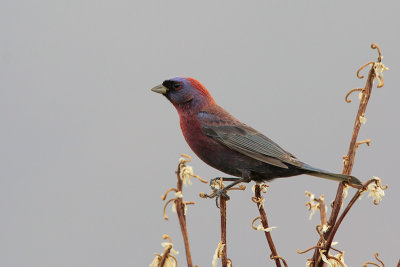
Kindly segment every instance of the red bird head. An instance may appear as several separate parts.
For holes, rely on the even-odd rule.
[[[185,111],[194,111],[207,105],[216,103],[208,91],[200,82],[193,78],[181,77],[177,77],[167,80],[165,80],[162,84],[155,87],[150,90],[162,94],[174,105],[178,112]]]

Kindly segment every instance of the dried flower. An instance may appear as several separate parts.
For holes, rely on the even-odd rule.
[[[315,195],[307,191],[305,191],[305,195],[310,198],[310,201],[306,203],[306,206],[309,206],[309,210],[311,211],[309,218],[310,221],[312,219],[312,217],[317,210],[319,210],[319,203],[315,201]]]
[[[333,256],[331,255],[329,255],[329,259],[327,258],[325,254],[324,255],[325,250],[319,250],[320,255],[322,260],[326,263],[326,266],[333,267],[347,267],[346,263],[345,265],[344,262],[344,253],[337,254]],[[306,266],[311,266],[311,264],[312,262],[307,261]]]
[[[254,225],[254,224],[257,220],[261,220],[261,217],[257,217],[255,218],[254,218],[251,224],[251,227],[255,230],[267,232],[269,232],[273,229],[277,228],[276,226],[268,227],[269,228],[264,228],[262,224],[260,224],[257,226]]]
[[[191,166],[184,165],[186,164],[186,163],[191,161],[191,157],[187,155],[183,154],[180,155],[182,156],[179,160],[180,167],[180,171],[179,175],[184,185],[190,185],[192,184],[191,179],[192,178],[194,177],[198,179],[202,182],[206,183],[208,182],[202,179],[197,175],[195,175]]]
[[[165,261],[162,267],[177,267],[177,262],[175,258],[172,254],[176,255],[180,252],[173,250],[173,245],[169,236],[167,235],[163,235],[163,239],[169,239],[170,242],[163,242],[160,244],[164,247],[164,251],[161,255],[156,253],[155,252],[155,257],[150,265],[150,267],[158,267],[164,255],[164,253],[168,253],[166,256]]]
[[[214,256],[213,254],[212,265],[214,267],[216,267],[218,263],[218,258],[219,260],[218,255],[218,246],[217,249],[215,251]]]
[[[358,97],[361,101],[363,95],[363,91],[360,91],[359,95],[358,93]]]
[[[212,262],[212,266],[215,267],[216,267],[218,263],[218,259],[221,258],[223,250],[224,250],[225,245],[224,243],[223,245],[221,240],[217,247],[213,256]]]
[[[324,250],[319,250],[320,255],[322,260],[329,266],[331,267],[331,265],[328,260],[324,253],[326,251]]]
[[[345,199],[348,195],[348,191],[350,187],[349,186],[345,186],[343,190],[343,199]]]
[[[176,203],[174,202],[171,207],[172,212],[176,213],[177,211],[176,207]]]
[[[259,185],[260,187],[260,191],[264,193],[267,193],[267,188],[270,186],[266,183],[264,182],[256,185]],[[252,192],[255,193],[255,190],[256,184],[254,185],[252,187]]]
[[[278,228],[274,226],[266,228],[264,228],[263,225],[259,224],[261,225],[259,225],[255,228],[259,231],[269,232],[273,229]]]
[[[381,75],[379,76],[383,77],[383,72],[389,69],[389,68],[383,65],[384,64],[380,62],[376,62],[374,65],[374,69],[377,75]]]
[[[181,167],[180,172],[180,177],[184,185],[190,185],[192,184],[191,179],[194,175],[193,170],[191,166],[185,166],[185,165]]]
[[[175,196],[178,198],[183,198],[183,195],[181,191],[179,191],[175,193]]]
[[[177,267],[177,263],[176,259],[172,256],[168,255],[166,259],[163,266],[161,267]],[[158,267],[160,263],[162,256],[163,255],[160,255],[156,254],[156,256],[153,261],[150,265],[150,267]]]
[[[360,123],[365,124],[367,120],[362,114],[359,118],[360,122]]]
[[[159,263],[160,263],[161,257],[160,255],[155,253],[155,257],[150,265],[150,267],[158,267]]]
[[[326,233],[326,232],[329,228],[329,226],[325,224],[322,226],[322,228],[321,232]]]
[[[337,254],[333,256],[330,256],[335,258],[338,260],[335,260],[331,258],[328,261],[331,267],[347,267],[347,266],[344,262],[344,255],[342,252],[341,254]]]
[[[373,178],[377,179],[376,181],[369,184],[367,188],[368,193],[369,191],[368,197],[372,197],[374,204],[377,205],[379,204],[385,194],[383,189],[378,185],[378,178],[380,182],[380,178],[376,177]]]
[[[179,157],[179,162],[180,164],[184,164],[191,161],[191,157],[188,155],[182,153],[180,159]]]
[[[166,261],[165,262],[163,267],[177,267],[177,261],[171,256],[172,257],[167,257]]]

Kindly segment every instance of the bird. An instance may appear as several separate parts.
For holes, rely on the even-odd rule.
[[[291,177],[304,174],[336,181],[361,185],[361,181],[353,176],[333,173],[322,169],[316,168],[301,161],[297,157],[290,153],[266,136],[237,119],[217,104],[205,86],[195,79],[190,77],[176,77],[163,81],[160,85],[153,87],[152,91],[163,95],[171,102],[178,112],[182,133],[188,145],[197,156],[208,165],[224,173],[234,176],[223,179],[232,183],[216,191],[208,197],[218,197],[222,195],[229,199],[225,191],[239,183],[254,181],[258,183],[270,181],[277,178]]]

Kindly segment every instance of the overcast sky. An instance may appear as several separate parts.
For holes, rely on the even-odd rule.
[[[385,87],[373,90],[359,139],[372,138],[371,147],[360,146],[352,174],[363,180],[379,175],[389,187],[381,204],[376,207],[366,195],[358,201],[344,221],[336,236],[337,248],[345,251],[345,262],[350,266],[361,266],[363,262],[373,260],[374,252],[379,252],[386,266],[394,266],[399,259],[400,237],[399,223],[400,181],[397,169],[399,162],[399,101],[400,23],[398,1],[331,1],[311,0],[289,1],[88,1],[4,1],[0,5],[0,266],[30,267],[63,266],[149,266],[155,252],[162,253],[162,233],[172,236],[180,267],[186,265],[184,249],[177,218],[168,207],[169,221],[163,221],[161,195],[176,183],[175,171],[180,153],[190,154],[194,159],[190,164],[198,175],[207,180],[223,174],[200,161],[190,149],[182,136],[176,111],[165,98],[149,90],[169,77],[188,76],[197,78],[208,88],[217,102],[239,119],[263,133],[305,162],[314,166],[337,172],[342,170],[342,155],[346,154],[358,105],[357,93],[351,96],[352,104],[344,103],[344,96],[350,89],[364,86],[365,80],[356,79],[356,71],[362,65],[377,58],[377,52],[369,48],[372,42],[378,43],[383,51],[385,65],[391,69],[384,76]],[[271,232],[279,254],[292,266],[303,266],[312,254],[298,255],[295,250],[314,246],[319,238],[315,228],[318,216],[309,221],[304,191],[308,190],[317,195],[324,194],[327,204],[333,199],[338,183],[309,176],[301,176],[272,182],[265,202],[270,224],[278,227]],[[228,256],[236,266],[273,266],[263,233],[251,229],[250,222],[259,214],[251,198],[251,183],[245,192],[233,191],[228,206]],[[184,200],[197,202],[188,209],[187,220],[194,264],[210,267],[214,251],[219,241],[219,213],[213,200],[199,199],[198,192],[209,192],[208,186],[194,181],[191,187],[184,188]]]

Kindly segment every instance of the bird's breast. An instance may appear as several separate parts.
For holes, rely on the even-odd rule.
[[[231,149],[203,133],[202,127],[199,121],[186,116],[180,116],[180,124],[185,140],[196,155],[207,164],[221,171],[234,176],[242,176],[242,169],[247,169],[249,166],[249,159],[244,155]]]

